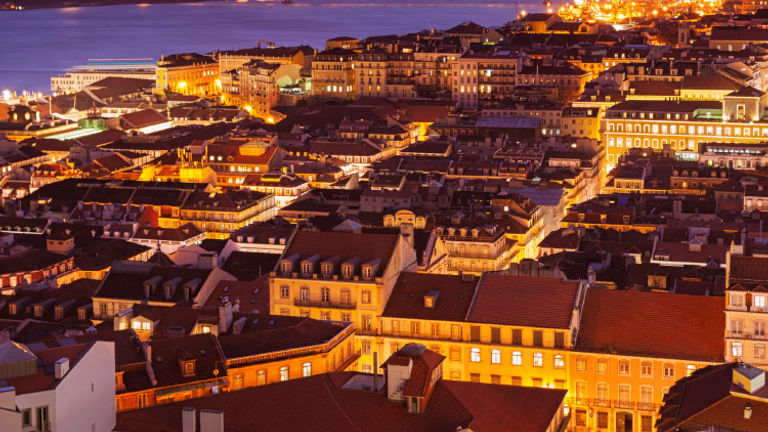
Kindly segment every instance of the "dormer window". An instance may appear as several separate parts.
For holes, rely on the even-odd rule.
[[[362,275],[364,279],[371,279],[373,276],[373,270],[372,266],[366,265],[365,264],[362,268]]]
[[[302,268],[302,273],[304,276],[308,276],[312,274],[312,263],[308,262],[303,262],[302,265],[301,270]]]
[[[743,295],[739,294],[731,294],[730,297],[730,305],[734,307],[743,307],[744,305],[744,299]]]
[[[281,264],[281,273],[284,275],[290,274],[292,269],[293,263],[290,261],[283,261]]]
[[[766,308],[766,296],[762,295],[758,295],[753,298],[753,303],[755,308],[764,309]]]
[[[333,272],[333,265],[330,263],[323,263],[321,267],[321,271],[323,276],[327,278],[327,277],[331,277],[331,276]]]
[[[350,264],[344,264],[342,267],[342,275],[344,279],[350,279],[352,276],[354,267]]]
[[[182,363],[182,369],[184,377],[190,377],[195,375],[195,360],[184,360]]]

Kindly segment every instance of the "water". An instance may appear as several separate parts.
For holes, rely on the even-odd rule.
[[[18,12],[0,12],[0,89],[50,91],[50,78],[74,66],[87,64],[88,59],[119,58],[159,58],[161,54],[195,51],[200,52],[253,47],[261,39],[288,46],[306,44],[322,50],[326,39],[342,35],[360,37],[375,35],[400,34],[433,28],[445,30],[468,19],[486,26],[499,26],[515,18],[515,2],[499,0],[448,0],[440,2],[433,0],[374,0],[364,3],[357,0],[295,0],[294,4],[217,2],[181,4],[129,5],[97,7],[30,10]],[[529,5],[528,10],[538,7]]]

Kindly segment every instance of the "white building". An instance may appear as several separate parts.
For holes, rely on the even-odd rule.
[[[114,342],[98,341],[47,348],[33,351],[27,346],[9,340],[7,332],[1,332],[0,337],[0,376],[8,385],[0,389],[0,432],[27,432],[31,431],[64,432],[75,431],[110,432],[116,424],[115,404],[115,361]]]

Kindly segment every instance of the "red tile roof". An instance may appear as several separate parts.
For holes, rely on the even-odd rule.
[[[447,321],[464,321],[477,285],[477,278],[472,278],[468,281],[463,281],[461,276],[403,272],[398,279],[383,314],[385,317],[421,319]],[[436,302],[432,308],[425,308],[424,303],[424,296],[432,291],[438,293]]]
[[[578,283],[564,283],[556,278],[551,278],[487,274],[482,278],[466,321],[485,323],[551,328],[569,328],[573,309],[578,289]]]
[[[724,298],[677,294],[592,289],[587,292],[576,346],[577,350],[635,355],[708,361],[722,361],[724,354]]]
[[[389,402],[382,394],[369,391],[346,389],[340,387],[355,375],[351,373],[335,373],[315,376],[231,392],[138,410],[118,413],[117,429],[126,432],[182,432],[181,407],[219,410],[223,411],[227,432],[310,430],[318,432],[355,431],[385,432],[404,431],[455,431],[459,427],[486,432],[503,431],[546,431],[553,414],[562,402],[566,391],[470,383],[457,383],[439,380],[423,414],[409,414],[404,404]],[[254,413],[268,413],[255,420]],[[541,401],[532,409],[530,400]]]

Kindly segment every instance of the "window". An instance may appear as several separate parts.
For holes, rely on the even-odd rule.
[[[663,377],[666,378],[671,378],[673,379],[675,375],[674,370],[674,365],[670,363],[665,363],[663,366]]]
[[[474,342],[479,342],[480,340],[480,326],[471,326],[470,329],[470,340]]]
[[[762,295],[755,295],[753,299],[754,306],[755,308],[764,309],[766,308],[766,297]]]
[[[597,382],[596,393],[596,399],[600,401],[604,401],[609,399],[609,394],[608,396],[609,389],[608,384],[604,382],[599,382],[598,384]]]
[[[521,366],[522,364],[522,353],[519,351],[514,351],[512,354],[512,364],[516,366]]]
[[[513,329],[512,332],[512,344],[515,345],[522,345],[522,329]]]
[[[554,356],[554,367],[557,369],[561,369],[565,367],[564,361],[564,357],[563,356],[558,354]]]
[[[618,398],[619,402],[628,402],[630,399],[630,393],[631,389],[629,384],[619,384],[618,387]]]
[[[32,425],[32,413],[30,408],[28,408],[22,410],[22,426],[24,427],[28,427]]]
[[[597,427],[603,429],[607,428],[608,426],[608,413],[606,412],[602,412],[602,411],[597,413]]]
[[[543,354],[541,353],[534,353],[533,356],[533,366],[536,367],[543,367]]]
[[[283,287],[280,287],[280,297],[283,299],[288,299],[290,295],[290,292],[289,287],[285,286],[281,286]]]
[[[146,322],[142,322],[142,330],[145,331],[151,331],[152,327],[152,323],[147,321]]]
[[[361,292],[361,303],[366,305],[371,303],[371,292],[367,290],[365,290]]]
[[[396,335],[399,335],[400,331],[400,321],[398,320],[392,320],[391,325],[392,329],[392,333]]]
[[[496,364],[500,364],[501,362],[501,353],[500,351],[496,349],[492,349],[491,352],[491,363]]]
[[[743,347],[741,342],[732,342],[731,350],[732,352],[732,356],[735,357],[742,357],[743,351]]]
[[[133,320],[132,326],[134,330],[141,330],[141,322],[137,320],[135,320],[134,322]]]
[[[554,342],[554,346],[557,348],[564,348],[565,344],[565,336],[564,332],[555,332],[554,337],[555,335]]]
[[[351,322],[351,315],[348,313],[342,313],[341,316],[341,320],[344,322]]]
[[[543,338],[542,331],[540,330],[534,330],[533,335],[533,345],[539,347],[543,346]]]
[[[574,395],[575,399],[580,400],[586,399],[587,397],[587,383],[584,381],[576,381],[575,384]]]
[[[300,290],[300,298],[302,302],[307,302],[310,300],[309,289],[310,288],[302,287]]]
[[[491,375],[491,383],[494,384],[501,384],[501,376],[499,375]]]
[[[577,371],[586,371],[586,359],[584,358],[577,358],[576,361],[576,367]]]
[[[696,367],[694,365],[690,364],[686,366],[686,375],[689,376],[694,372],[696,371]]]
[[[641,432],[652,432],[653,428],[653,417],[648,415],[642,415],[641,418],[641,429],[640,427]]]
[[[586,410],[575,410],[575,425],[578,426],[582,426],[582,427],[586,426],[587,413]]]
[[[765,327],[765,322],[763,321],[754,321],[754,336],[757,338],[764,338],[766,334]]]
[[[416,321],[413,321],[409,324],[411,324],[411,335],[417,338],[420,334],[420,322]]]
[[[452,324],[451,327],[451,339],[454,340],[461,340],[461,336],[462,332],[461,331],[461,327],[457,324]]]
[[[330,320],[330,312],[328,311],[321,311],[320,314],[320,319],[323,320],[327,321]]]
[[[473,362],[479,362],[481,361],[480,350],[479,348],[471,348],[471,356],[470,361]]]
[[[279,371],[280,381],[287,381],[289,378],[289,368],[286,366],[282,366]]]
[[[362,354],[371,354],[371,341],[367,340],[363,340],[362,342],[361,340],[361,350]]]
[[[303,377],[307,377],[311,376],[312,372],[312,368],[311,363],[307,362],[308,363],[303,363],[302,368],[302,375]]]
[[[344,305],[348,305],[351,303],[350,296],[350,291],[347,289],[343,289],[341,292],[341,303]]]
[[[644,385],[640,387],[640,402],[644,404],[649,404],[653,402],[653,387],[651,386]]]
[[[147,393],[137,394],[137,405],[140,409],[147,406]],[[39,421],[39,412],[38,414],[38,423]]]
[[[372,325],[372,317],[369,315],[363,315],[362,318],[362,329],[365,331],[371,331]]]
[[[511,382],[513,386],[521,386],[522,384],[522,377],[518,376],[512,376],[511,378]]]
[[[461,379],[461,375],[460,371],[450,371],[450,373],[449,375],[451,380],[459,380]]]
[[[202,332],[203,334],[207,334],[211,332],[211,326],[207,325],[204,325],[200,328],[202,328]]]
[[[765,345],[760,343],[754,345],[754,358],[759,359],[764,359],[765,357]]]
[[[491,342],[494,343],[501,343],[501,338],[500,333],[501,335],[501,329],[497,327],[492,327],[491,330]]]
[[[431,334],[432,338],[439,338],[440,336],[440,324],[438,323],[432,323],[431,326]]]
[[[544,386],[542,378],[538,378],[534,377],[533,379],[532,377],[532,386],[541,388]]]
[[[619,363],[619,374],[624,375],[629,375],[630,371],[630,362],[627,360],[620,360]]]
[[[470,376],[470,381],[473,382],[480,382],[480,374],[476,373],[471,373]]]
[[[606,360],[598,360],[597,365],[597,372],[600,373],[604,373],[602,374],[608,373],[608,361]]]
[[[257,385],[261,386],[266,384],[266,371],[264,370],[259,370],[257,374]]]
[[[461,349],[457,347],[451,347],[450,350],[450,357],[449,357],[451,361],[460,361],[461,359]]]

